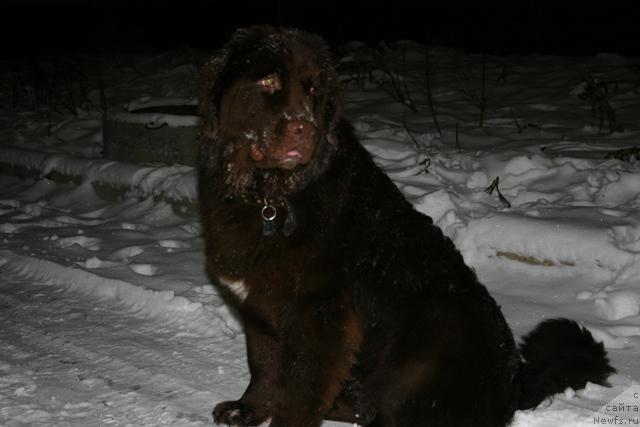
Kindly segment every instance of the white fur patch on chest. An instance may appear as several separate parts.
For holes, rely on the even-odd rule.
[[[218,280],[221,284],[229,290],[236,296],[239,298],[241,302],[245,300],[249,293],[249,288],[245,284],[243,280],[230,280],[220,277],[219,276]]]

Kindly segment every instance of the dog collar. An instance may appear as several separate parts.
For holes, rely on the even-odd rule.
[[[276,219],[278,214],[278,210],[274,203],[273,203],[266,198],[263,201],[260,213],[262,225],[262,233],[263,237],[269,237],[274,236],[277,232],[277,226]],[[291,204],[285,199],[283,205],[286,209],[287,214],[282,228],[282,232],[285,237],[291,236],[297,227],[297,218]]]

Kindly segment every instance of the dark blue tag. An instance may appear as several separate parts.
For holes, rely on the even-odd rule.
[[[269,237],[275,235],[276,232],[275,221],[271,220],[267,220],[263,219],[262,224],[262,235],[265,237]]]
[[[297,219],[292,207],[289,203],[287,206],[287,216],[286,216],[282,231],[284,236],[288,237],[292,235],[295,230],[297,226]]]

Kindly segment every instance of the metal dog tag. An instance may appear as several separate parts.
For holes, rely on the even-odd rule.
[[[265,237],[269,237],[275,235],[276,229],[275,219],[277,215],[277,211],[275,207],[267,203],[266,202],[261,211],[262,225],[262,235]]]

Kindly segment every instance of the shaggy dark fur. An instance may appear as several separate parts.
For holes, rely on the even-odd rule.
[[[206,243],[207,267],[212,278],[219,282],[242,317],[246,333],[251,381],[241,400],[218,403],[213,414],[218,424],[257,425],[270,418],[272,427],[319,426],[323,418],[352,422],[367,426],[495,427],[508,425],[516,409],[534,407],[552,393],[584,385],[587,380],[602,383],[611,372],[603,347],[571,320],[546,321],[526,338],[520,352],[497,305],[451,242],[428,217],[416,211],[361,146],[341,114],[341,93],[328,49],[320,37],[295,30],[257,27],[239,30],[200,75],[200,108],[203,120],[199,169],[200,202]]]

